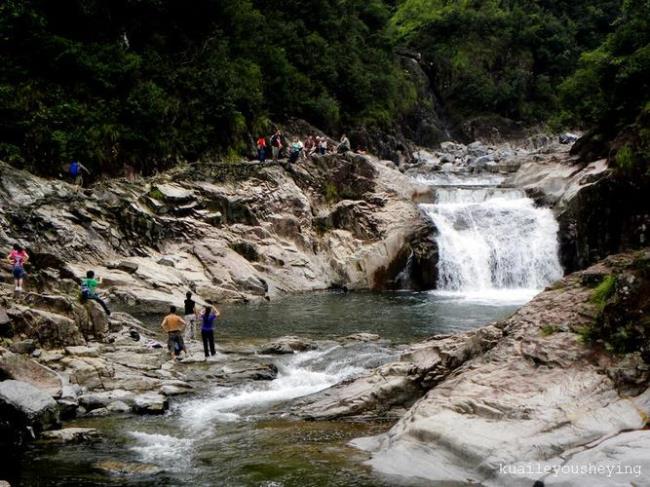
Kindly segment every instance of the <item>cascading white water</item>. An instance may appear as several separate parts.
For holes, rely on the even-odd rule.
[[[277,357],[274,362],[278,369],[278,378],[271,381],[256,381],[229,387],[217,386],[206,396],[174,405],[173,411],[182,426],[183,433],[177,436],[133,430],[130,434],[136,444],[130,448],[143,462],[156,464],[168,469],[179,471],[188,470],[191,466],[194,451],[205,437],[214,436],[214,424],[246,421],[265,414],[272,405],[285,402],[323,390],[337,383],[397,358],[397,351],[377,343],[365,343],[359,342],[343,346],[335,345],[328,349],[308,351],[284,357]]]
[[[562,277],[562,270],[559,262],[557,237],[558,225],[550,209],[535,207],[533,202],[521,190],[490,187],[437,187],[435,204],[422,204],[421,208],[434,222],[438,231],[436,238],[439,252],[438,275],[438,290],[446,293],[488,298],[497,295],[525,300],[553,281]]]

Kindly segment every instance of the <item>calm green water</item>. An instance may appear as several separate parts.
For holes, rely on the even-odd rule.
[[[218,333],[225,337],[241,338],[276,337],[288,335],[299,335],[317,338],[327,338],[361,332],[373,333],[397,342],[408,342],[436,334],[459,332],[479,326],[508,315],[517,308],[522,298],[491,300],[469,300],[465,298],[426,292],[375,293],[368,292],[320,292],[288,296],[276,301],[247,304],[232,304],[220,306],[222,318]],[[153,326],[158,326],[159,320],[149,320]]]
[[[247,486],[266,487],[343,486],[376,487],[397,485],[395,479],[378,478],[362,464],[366,455],[347,446],[350,439],[381,433],[390,427],[389,423],[319,422],[292,421],[284,415],[299,398],[316,392],[397,358],[398,352],[393,345],[384,343],[353,343],[336,346],[331,342],[317,350],[294,355],[269,358],[279,369],[277,380],[250,382],[230,387],[207,383],[205,390],[191,396],[172,398],[172,409],[162,417],[127,416],[78,420],[68,425],[97,427],[104,438],[95,444],[54,447],[31,445],[26,452],[12,452],[3,456],[1,473],[16,486],[111,486],[124,485],[161,486]],[[429,335],[462,331],[506,316],[516,307],[513,303],[469,301],[449,296],[407,292],[390,294],[362,293],[318,293],[293,296],[277,301],[246,305],[227,305],[222,307],[223,319],[216,338],[249,344],[251,338],[277,337],[290,334],[324,339],[359,332],[376,333],[397,343],[417,340]],[[157,466],[162,470],[154,474],[129,477],[110,475],[96,468],[103,461],[138,462]],[[160,317],[145,317],[152,328],[157,328]]]

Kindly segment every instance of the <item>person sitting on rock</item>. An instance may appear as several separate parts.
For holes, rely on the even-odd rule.
[[[177,308],[171,305],[169,314],[165,316],[161,324],[161,328],[168,334],[168,349],[171,355],[172,360],[177,361],[182,351],[187,355],[187,352],[183,338],[183,334],[186,324],[182,318],[176,314]]]
[[[96,278],[94,271],[90,270],[86,272],[86,278],[81,280],[81,298],[82,302],[86,302],[88,300],[92,300],[98,302],[106,313],[109,317],[111,313],[106,303],[97,293],[97,288],[102,282],[102,278]]]
[[[341,136],[340,142],[337,147],[337,152],[339,153],[343,153],[347,152],[351,150],[351,146],[350,141],[345,133]]]
[[[11,251],[8,255],[7,258],[12,267],[12,271],[16,292],[21,292],[23,289],[24,278],[26,277],[26,273],[24,267],[29,259],[29,256],[25,250],[20,245],[16,243]]]
[[[327,151],[328,147],[328,145],[327,138],[324,136],[319,139],[318,144],[318,151],[320,155],[325,155]]]
[[[206,359],[210,356],[215,356],[214,330],[216,321],[220,313],[217,309],[207,305],[202,313],[202,325],[201,332],[204,350],[204,352]]]
[[[304,155],[307,156],[311,156],[314,152],[316,149],[317,144],[315,139],[313,135],[309,135],[305,141],[304,144]]]
[[[185,338],[193,340],[195,337],[195,325],[198,320],[199,316],[198,310],[195,302],[192,298],[192,293],[188,291],[186,294],[186,298],[184,302],[184,319],[187,325],[185,333]]]
[[[303,145],[301,141],[296,137],[290,146],[289,163],[295,163],[303,154]]]

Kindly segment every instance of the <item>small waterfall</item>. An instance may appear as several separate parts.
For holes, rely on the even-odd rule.
[[[437,242],[439,250],[438,277],[438,290],[461,295],[487,296],[500,294],[528,298],[563,275],[559,261],[557,237],[558,225],[550,209],[535,207],[533,202],[521,190],[492,187],[478,187],[473,181],[470,186],[436,187],[436,204],[421,204],[422,210],[432,219],[438,229]]]

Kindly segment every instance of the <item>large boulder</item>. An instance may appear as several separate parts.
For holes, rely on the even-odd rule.
[[[27,383],[13,380],[0,381],[0,433],[0,443],[10,444],[15,443],[21,443],[37,437],[42,431],[59,426],[59,413],[57,404],[49,394]]]
[[[301,352],[315,349],[317,347],[315,343],[307,339],[293,336],[286,336],[263,345],[258,349],[258,353],[263,354],[292,354],[296,352]]]
[[[87,313],[89,318],[88,322],[89,326],[87,330],[84,330],[87,335],[91,335],[100,340],[104,339],[109,330],[109,318],[104,311],[100,304],[92,300],[89,300],[84,303],[84,307]]]
[[[53,370],[21,354],[16,354],[0,348],[0,378],[7,379],[12,379],[28,383],[46,392],[56,399],[61,396],[63,384],[60,375]]]
[[[26,307],[20,305],[16,305],[9,309],[8,313],[12,320],[13,329],[16,334],[23,333],[28,337],[37,340],[40,345],[51,348],[72,345],[80,345],[86,343],[75,320],[63,315],[39,309]]]

